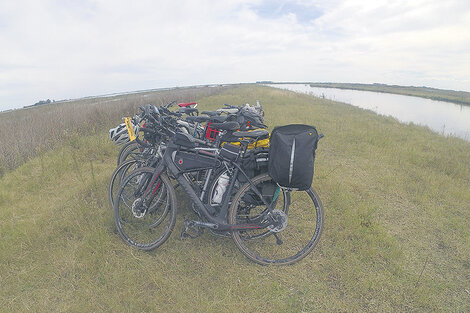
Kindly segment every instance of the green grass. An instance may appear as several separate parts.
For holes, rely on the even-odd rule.
[[[395,120],[347,105],[281,90],[258,86],[247,86],[228,90],[222,94],[197,99],[202,110],[228,103],[240,105],[258,99],[264,106],[267,124],[271,126],[293,123],[314,124],[326,137],[320,141],[317,153],[314,184],[325,206],[325,224],[323,236],[313,253],[296,265],[285,267],[262,267],[249,262],[237,249],[231,239],[211,237],[207,232],[197,239],[180,241],[179,234],[183,220],[192,217],[185,195],[178,193],[179,214],[174,232],[166,244],[152,252],[141,252],[125,244],[116,232],[112,213],[107,204],[107,183],[114,168],[118,148],[108,141],[106,131],[87,136],[74,136],[52,151],[46,152],[4,175],[0,180],[0,311],[9,312],[93,311],[124,312],[154,311],[159,312],[353,312],[405,311],[422,312],[440,311],[463,312],[470,310],[470,168],[469,164],[470,144],[462,140],[440,136],[423,127],[400,124]]]
[[[370,91],[396,94],[421,97],[434,100],[451,102],[464,105],[470,105],[470,92],[463,91],[447,90],[425,87],[404,86],[380,84],[370,84],[348,83],[311,83],[310,85],[314,87],[335,88]]]

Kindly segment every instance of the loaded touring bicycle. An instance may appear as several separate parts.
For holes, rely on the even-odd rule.
[[[323,226],[323,207],[320,199],[312,187],[314,159],[318,141],[322,136],[312,125],[288,125],[274,128],[271,135],[264,129],[257,128],[241,131],[240,118],[211,123],[211,127],[219,132],[217,140],[208,140],[203,135],[199,138],[192,133],[182,131],[174,121],[181,116],[164,115],[159,109],[145,112],[142,116],[151,115],[153,131],[164,134],[159,143],[151,143],[158,146],[151,158],[135,159],[140,165],[127,172],[119,179],[119,187],[112,197],[116,224],[120,235],[128,244],[143,250],[151,250],[163,244],[169,237],[175,225],[177,208],[175,188],[180,186],[188,196],[196,218],[184,221],[180,238],[196,238],[207,228],[214,235],[231,236],[239,250],[252,261],[265,265],[286,265],[299,261],[311,252],[319,240]],[[209,121],[206,117],[195,116],[190,121]],[[269,147],[259,147],[256,143],[269,141]]]

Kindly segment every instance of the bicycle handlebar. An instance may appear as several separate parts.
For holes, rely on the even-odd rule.
[[[163,106],[163,107],[167,109],[171,107],[171,106],[178,101],[175,100],[171,102]]]

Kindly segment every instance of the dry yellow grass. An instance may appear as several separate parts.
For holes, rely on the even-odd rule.
[[[0,113],[0,177],[4,171],[14,168],[42,152],[50,150],[73,136],[88,135],[95,133],[100,133],[107,128],[113,127],[120,123],[123,116],[131,116],[138,112],[138,107],[150,103],[160,105],[175,101],[193,101],[203,96],[214,94],[232,87],[203,87],[199,88],[181,88],[124,95],[102,98],[95,98],[64,102],[58,102],[40,106]]]

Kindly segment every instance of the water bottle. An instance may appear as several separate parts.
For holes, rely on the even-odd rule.
[[[223,173],[219,178],[217,184],[217,188],[216,186],[215,192],[212,199],[213,203],[218,204],[222,203],[222,199],[226,189],[229,182],[229,176],[225,173]]]

